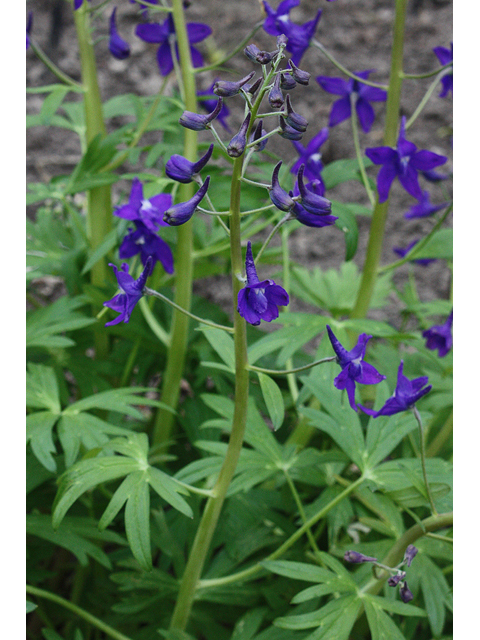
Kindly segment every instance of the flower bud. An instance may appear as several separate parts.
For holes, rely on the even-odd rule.
[[[400,596],[403,602],[406,603],[410,602],[413,598],[413,595],[409,589],[407,585],[407,584],[406,580],[401,586],[399,592],[400,592]]]
[[[307,85],[309,84],[310,74],[307,72],[300,69],[295,65],[290,58],[289,63],[291,70],[291,74],[295,80],[298,84]]]
[[[249,143],[252,143],[264,136],[267,132],[263,128],[263,121],[264,120],[260,119],[251,135],[250,134]],[[264,139],[259,143],[255,145],[254,150],[256,152],[262,151],[265,147],[269,139]]]
[[[249,112],[246,117],[241,126],[239,131],[231,140],[228,145],[227,150],[228,155],[232,157],[238,157],[242,155],[245,149],[247,143],[246,136],[250,121],[251,117],[251,113]]]
[[[240,89],[256,74],[253,70],[252,72],[237,82],[225,81],[218,81],[214,83],[213,92],[217,95],[223,97],[231,97],[239,93]]]
[[[190,220],[200,202],[206,194],[210,180],[210,176],[207,177],[204,183],[193,197],[188,201],[174,205],[165,211],[163,221],[172,226],[178,226],[185,223]]]
[[[287,45],[288,39],[286,35],[284,34],[280,34],[282,35],[277,36],[277,46],[278,48],[283,47],[283,48]]]
[[[389,586],[393,587],[398,586],[399,582],[403,581],[406,575],[406,573],[402,571],[391,577],[387,581]]]
[[[303,163],[299,169],[297,175],[297,181],[301,199],[301,205],[310,213],[322,215],[327,215],[331,213],[332,204],[329,200],[307,189],[303,181],[303,177],[305,166]]]
[[[172,179],[182,183],[188,183],[192,182],[194,176],[202,170],[209,160],[213,152],[214,144],[212,143],[204,156],[194,163],[179,155],[175,154],[166,162],[165,171],[167,176]]]
[[[223,99],[220,97],[214,109],[211,113],[206,115],[185,111],[183,113],[179,120],[179,123],[186,128],[196,131],[207,129],[209,125],[219,114],[223,105]]]
[[[377,562],[377,559],[352,550],[350,550],[345,553],[344,558],[345,561],[354,563]]]
[[[120,60],[126,59],[130,54],[130,47],[128,43],[121,38],[117,30],[116,23],[116,6],[112,12],[110,19],[109,38],[109,49],[112,55],[116,58]]]
[[[285,139],[297,141],[301,140],[303,133],[295,129],[286,123],[285,119],[281,115],[279,119],[279,124],[281,128],[279,135]]]
[[[281,210],[286,212],[291,211],[295,204],[295,202],[291,196],[283,189],[280,186],[278,178],[279,172],[282,162],[279,162],[275,167],[272,176],[272,185],[269,191],[270,198],[274,205]]]
[[[280,75],[276,75],[275,78],[274,83],[268,95],[268,100],[270,105],[272,109],[278,109],[282,107],[284,102],[283,94],[280,87],[280,79],[281,81]]]
[[[255,44],[251,44],[244,49],[244,53],[248,59],[255,63],[260,63],[261,65],[265,65],[271,62],[272,60],[279,51],[269,52],[265,51],[261,51]]]
[[[243,90],[248,93],[249,93],[253,96],[254,96],[256,92],[261,85],[263,81],[263,79],[262,78],[258,78],[252,85],[248,83],[243,86]]]
[[[285,91],[289,91],[295,88],[297,84],[295,80],[291,74],[287,72],[279,74],[281,75],[280,87]]]
[[[403,562],[406,562],[408,568],[409,567],[410,567],[412,561],[417,554],[418,553],[418,549],[413,545],[409,545],[406,550],[404,555]]]
[[[295,129],[300,132],[305,132],[308,125],[308,121],[302,116],[294,111],[291,104],[290,96],[287,93],[286,102],[286,106],[287,114],[285,119],[287,124],[291,127]]]

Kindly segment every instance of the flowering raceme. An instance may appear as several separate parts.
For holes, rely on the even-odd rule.
[[[288,294],[281,286],[276,284],[273,280],[268,280],[259,281],[256,270],[251,247],[250,240],[247,245],[245,268],[247,277],[246,286],[239,291],[237,312],[249,323],[253,325],[259,325],[262,320],[270,322],[279,316],[278,306],[286,306],[289,302],[289,298]]]
[[[330,114],[329,123],[330,128],[351,117],[351,96],[354,96],[356,113],[361,126],[365,133],[369,132],[373,123],[375,116],[373,108],[370,104],[370,101],[386,101],[387,93],[385,90],[364,84],[357,80],[352,78],[345,80],[341,78],[318,76],[316,79],[320,86],[329,93],[343,96],[333,104]],[[366,70],[364,71],[355,72],[355,75],[367,80],[372,70]]]
[[[405,138],[406,117],[402,117],[396,149],[385,146],[365,149],[365,155],[375,164],[382,165],[377,177],[377,187],[380,204],[388,199],[392,182],[397,177],[406,191],[418,200],[423,196],[418,181],[417,171],[428,171],[447,162],[447,157],[425,150],[417,151],[416,145]]]
[[[108,307],[120,314],[118,317],[104,325],[109,326],[118,324],[122,322],[128,323],[132,312],[135,306],[143,295],[143,291],[148,277],[151,273],[153,264],[152,259],[148,259],[146,264],[139,278],[136,281],[128,272],[130,266],[126,263],[122,263],[120,272],[114,264],[109,264],[114,270],[118,285],[121,292],[108,301],[103,304]]]
[[[173,61],[170,43],[170,38],[175,35],[175,29],[173,19],[171,13],[162,24],[156,23],[142,24],[137,26],[135,33],[138,37],[146,42],[160,45],[157,51],[157,60],[161,75],[166,76],[174,69]],[[189,23],[187,26],[187,34],[190,46],[192,61],[194,67],[201,67],[203,64],[203,58],[200,52],[192,45],[202,41],[210,35],[212,31],[210,27],[203,23]],[[178,46],[175,44],[176,55],[178,60]]]
[[[351,408],[357,411],[357,407],[355,403],[355,383],[368,384],[376,384],[387,378],[380,374],[374,367],[363,360],[365,356],[366,346],[371,337],[364,333],[359,336],[357,344],[352,350],[348,351],[343,347],[334,334],[329,325],[326,325],[327,332],[331,343],[337,357],[337,362],[342,368],[341,373],[335,378],[334,383],[335,387],[340,390],[346,389]]]

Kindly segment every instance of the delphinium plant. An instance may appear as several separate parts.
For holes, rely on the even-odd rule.
[[[45,63],[57,82],[28,91],[46,95],[39,113],[28,117],[29,126],[62,127],[79,135],[82,157],[72,173],[29,185],[28,204],[39,204],[28,225],[27,426],[28,637],[73,640],[107,637],[121,640],[163,637],[173,640],[408,639],[448,638],[451,631],[451,457],[452,299],[421,302],[416,291],[414,270],[437,258],[451,266],[450,198],[445,156],[415,145],[415,130],[426,104],[441,82],[440,97],[447,101],[452,90],[452,49],[436,46],[437,67],[420,76],[403,70],[406,0],[395,0],[389,82],[381,85],[370,70],[349,71],[315,38],[322,10],[300,25],[289,16],[300,0],[254,4],[259,19],[229,54],[207,61],[204,41],[215,32],[215,25],[188,21],[188,3],[177,0],[142,0],[120,3],[74,0],[72,5],[79,52],[79,79],[71,78],[37,45],[33,14],[27,19],[27,50]],[[136,17],[135,36],[146,42],[163,79],[157,96],[118,95],[102,104],[95,52],[106,40],[110,56],[129,64],[132,49],[120,17],[127,10]],[[399,259],[380,265],[391,189],[396,180],[413,201],[404,219],[427,218],[430,231],[406,248],[395,248]],[[317,244],[328,226],[345,239],[345,259],[338,269],[295,267],[289,253],[289,236],[304,226]],[[332,128],[349,119],[355,156],[324,164],[320,151]],[[231,303],[226,310],[194,293],[208,275],[229,281]],[[402,84],[431,76],[432,83],[413,114],[401,115]],[[327,122],[310,121],[302,113],[302,94],[314,91],[318,102],[336,96]],[[332,199],[330,189],[351,179],[361,183],[369,206]],[[359,129],[368,136],[380,103],[386,103],[383,143],[363,147]],[[362,272],[351,262],[358,248],[358,216],[372,216]],[[337,66],[341,77],[318,75],[302,63],[308,49]],[[367,317],[395,291],[397,324]],[[42,296],[40,287],[54,275],[63,285],[61,297]],[[391,274],[408,262],[412,270],[403,290],[392,285]],[[228,75],[225,65],[235,56],[242,61],[242,77]],[[309,312],[290,311],[296,296],[309,304]],[[256,35],[262,27],[271,44],[263,50]],[[94,45],[95,28],[109,34]]]

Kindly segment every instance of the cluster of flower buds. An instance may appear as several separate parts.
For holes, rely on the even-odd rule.
[[[400,568],[404,566],[410,567],[413,559],[418,554],[418,549],[413,545],[409,545],[406,550],[402,562],[394,568],[388,567],[378,562],[377,558],[368,556],[356,551],[350,550],[344,554],[344,560],[351,563],[371,563],[380,568],[388,571],[392,573],[387,582],[389,586],[395,587],[400,584],[399,594],[404,603],[408,603],[413,599],[413,595],[408,587],[406,580],[406,572]]]

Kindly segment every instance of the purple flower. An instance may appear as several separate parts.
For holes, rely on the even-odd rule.
[[[269,195],[271,200],[276,207],[281,210],[287,212],[292,210],[295,204],[292,196],[290,195],[280,186],[278,176],[282,162],[280,161],[275,167],[272,176],[272,184],[269,190]]]
[[[408,246],[404,248],[398,247],[393,247],[393,251],[402,258],[404,258],[418,242],[418,240],[413,240]],[[423,259],[414,259],[411,261],[422,266],[426,266],[435,260],[434,258],[430,259],[427,258]]]
[[[298,129],[291,126],[285,120],[281,114],[279,117],[279,123],[281,131],[278,132],[278,135],[288,140],[297,141],[301,139],[304,133],[298,130]]]
[[[431,389],[432,385],[425,386],[428,382],[428,377],[424,376],[410,380],[403,375],[403,361],[401,361],[398,371],[397,380],[397,385],[393,396],[388,399],[383,407],[378,411],[366,408],[360,405],[362,410],[375,418],[382,415],[387,416],[402,412],[413,407],[418,400],[428,393]]]
[[[213,92],[213,88],[216,82],[215,80],[210,87],[204,91],[197,91],[197,97],[200,98],[204,96],[211,99],[199,100],[199,106],[209,112],[215,109],[217,105],[218,101],[217,96]],[[218,120],[224,129],[230,132],[231,130],[226,120],[230,113],[230,112],[226,104],[222,102],[220,111],[217,116]]]
[[[294,141],[293,144],[299,155],[299,157],[292,167],[290,172],[296,174],[300,166],[305,165],[304,175],[309,180],[319,180],[322,184],[324,189],[324,184],[321,176],[321,172],[323,168],[323,164],[321,161],[320,147],[325,143],[328,138],[329,132],[328,127],[324,127],[310,141],[305,148],[301,143]]]
[[[200,202],[207,192],[210,180],[210,176],[207,177],[204,183],[193,197],[187,201],[182,203],[179,203],[170,207],[165,213],[163,218],[164,222],[171,226],[178,226],[185,223],[190,220]]]
[[[251,133],[249,139],[249,143],[253,143],[265,136],[267,132],[263,128],[263,121],[264,120],[260,119]],[[265,147],[268,141],[267,137],[260,142],[256,144],[253,148],[255,152],[262,151]]]
[[[244,77],[237,82],[229,81],[216,81],[213,86],[213,91],[215,95],[222,97],[232,97],[240,92],[241,88],[245,85],[252,79],[256,72],[252,71]]]
[[[365,155],[375,164],[382,165],[377,177],[377,187],[380,204],[388,199],[392,182],[397,177],[406,191],[418,200],[423,196],[419,185],[417,171],[428,171],[446,162],[448,158],[426,150],[418,151],[416,145],[405,138],[406,117],[402,117],[397,145],[395,149],[385,146],[365,149]]]
[[[173,155],[167,162],[165,166],[166,175],[172,179],[182,183],[190,183],[194,178],[205,166],[209,160],[213,152],[214,144],[212,143],[206,153],[195,163],[192,162],[177,154]]]
[[[196,131],[207,129],[212,121],[218,117],[222,110],[223,104],[223,100],[220,96],[217,101],[215,107],[212,112],[207,115],[203,115],[188,111],[184,111],[179,120],[179,124],[189,129]]]
[[[402,571],[400,571],[395,575],[388,578],[388,585],[392,587],[396,587],[399,583],[399,582],[403,581],[406,576],[406,572]]]
[[[286,48],[292,55],[292,59],[295,64],[299,64],[302,57],[315,33],[322,11],[318,11],[315,19],[307,22],[302,25],[298,25],[290,21],[288,14],[292,8],[299,5],[300,0],[283,0],[279,5],[276,11],[272,8],[266,0],[263,0],[264,9],[267,15],[263,25],[264,30],[271,35],[279,35],[284,34],[288,39]]]
[[[251,44],[244,49],[244,53],[248,59],[255,63],[263,65],[269,64],[272,60],[277,54],[278,50],[271,52],[264,51],[259,49],[255,44]]]
[[[410,567],[412,561],[417,554],[418,550],[414,545],[410,544],[406,549],[403,560],[403,562],[406,562],[408,568],[409,567]]]
[[[112,12],[110,19],[109,42],[109,49],[112,55],[116,58],[122,60],[127,58],[130,54],[130,47],[128,43],[120,37],[116,27],[116,6]]]
[[[246,286],[238,292],[238,313],[249,323],[253,325],[259,325],[262,319],[268,322],[270,322],[279,316],[278,305],[285,306],[289,304],[289,297],[286,291],[272,280],[268,280],[259,281],[256,270],[251,247],[250,240],[247,245],[246,258],[245,266],[247,279]]]
[[[301,198],[300,203],[307,212],[311,214],[324,216],[332,213],[331,212],[332,205],[329,200],[311,190],[306,187],[303,181],[303,177],[305,166],[302,164],[299,168],[297,175],[297,181],[299,193]]]
[[[230,141],[227,147],[227,152],[230,157],[240,157],[244,153],[247,142],[246,134],[250,123],[251,117],[251,113],[249,112],[243,122],[238,132]]]
[[[158,226],[165,226],[162,220],[163,213],[172,205],[172,198],[170,194],[159,194],[147,200],[143,198],[143,187],[142,183],[138,178],[134,178],[132,184],[130,196],[128,204],[121,206],[114,211],[114,215],[127,220],[142,222],[150,231],[155,232],[158,230]]]
[[[330,128],[351,117],[351,96],[355,96],[355,107],[359,122],[364,132],[369,132],[373,123],[375,115],[373,108],[370,104],[370,101],[385,101],[387,97],[387,93],[385,90],[367,85],[357,80],[352,78],[345,80],[341,78],[319,76],[315,79],[326,92],[343,96],[332,105],[329,122]],[[364,79],[368,79],[368,77],[373,70],[355,72],[354,74]]]
[[[290,95],[287,94],[286,99],[286,115],[285,119],[287,124],[295,129],[300,132],[305,132],[308,126],[308,121],[300,114],[294,111],[291,102]]]
[[[310,78],[310,73],[307,72],[297,67],[294,62],[293,58],[289,60],[290,72],[291,76],[292,76],[296,83],[306,86],[308,86]]]
[[[284,100],[283,93],[280,86],[281,82],[281,78],[280,75],[276,75],[272,87],[269,92],[268,97],[269,104],[272,109],[279,109],[284,105]]]
[[[130,266],[126,263],[122,263],[120,272],[114,264],[109,264],[114,270],[118,285],[121,292],[108,301],[103,304],[121,314],[111,321],[106,323],[105,326],[115,325],[121,322],[128,323],[134,307],[143,295],[143,291],[148,277],[151,274],[153,261],[149,258],[139,278],[136,281],[128,272]]]
[[[413,598],[413,595],[409,589],[407,585],[407,584],[406,580],[401,586],[399,592],[400,592],[400,596],[403,602],[406,603],[410,602]]]
[[[119,257],[122,259],[128,259],[139,253],[143,265],[146,265],[148,259],[152,259],[152,272],[156,263],[160,262],[167,273],[174,273],[172,252],[168,244],[156,234],[151,231],[140,221],[135,221],[136,230],[129,228],[129,233],[125,236],[119,249]]]
[[[385,379],[386,377],[380,374],[374,367],[363,360],[365,354],[367,341],[372,337],[364,333],[359,336],[357,344],[352,350],[348,351],[344,348],[333,333],[329,325],[326,325],[330,341],[337,357],[337,363],[341,365],[342,370],[340,374],[335,378],[334,383],[335,387],[340,390],[346,389],[351,408],[357,411],[357,407],[355,403],[355,383],[368,384],[376,384]]]
[[[157,23],[143,24],[138,25],[135,32],[138,37],[146,42],[159,44],[160,45],[157,51],[157,60],[161,75],[166,76],[173,70],[173,62],[170,44],[170,37],[175,35],[175,31],[173,19],[171,13],[162,24]],[[212,31],[208,25],[201,23],[189,23],[187,26],[187,34],[190,45],[200,42],[209,36]],[[201,67],[203,64],[203,58],[199,51],[194,47],[190,46],[192,61],[194,67]],[[175,44],[176,55],[178,60],[178,46]]]
[[[27,18],[26,29],[26,49],[28,49],[30,45],[30,35],[32,27],[33,21],[33,11],[29,11]]]
[[[438,211],[439,211],[447,206],[448,202],[444,202],[438,205],[434,205],[430,203],[430,199],[429,192],[426,190],[422,192],[422,195],[418,203],[412,206],[404,215],[405,219],[420,218],[427,217]]]
[[[435,325],[421,333],[426,340],[426,348],[433,350],[438,349],[438,357],[445,357],[451,349],[453,344],[452,330],[453,315],[453,311],[452,311],[443,325]]]
[[[295,202],[293,209],[291,210],[291,214],[297,221],[306,226],[319,228],[332,225],[338,218],[332,215],[328,215],[331,210],[331,204],[328,200],[321,198],[330,204],[330,206],[325,208],[323,213],[321,208],[315,213],[307,211],[299,202]],[[323,183],[318,180],[313,180],[308,185],[308,190],[313,193],[323,197],[324,189]],[[298,186],[298,182],[296,182],[294,187],[293,192],[289,192],[291,197],[299,196],[300,192]]]
[[[344,560],[351,563],[377,562],[377,558],[367,556],[361,553],[351,550],[345,552],[344,556]]]
[[[453,43],[450,43],[450,49],[443,47],[437,47],[433,49],[433,51],[442,66],[451,63],[453,64]],[[442,98],[447,96],[451,90],[453,96],[453,70],[452,73],[446,73],[442,76],[441,80],[442,86],[442,90],[438,96]]]

